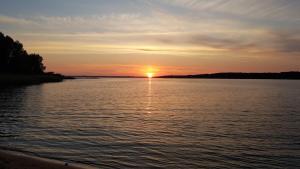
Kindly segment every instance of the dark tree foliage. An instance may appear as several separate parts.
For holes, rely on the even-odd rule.
[[[0,73],[6,73],[27,74],[43,74],[45,69],[45,67],[42,62],[43,58],[38,54],[28,54],[24,49],[22,44],[18,41],[14,41],[11,37],[7,36],[0,32]]]

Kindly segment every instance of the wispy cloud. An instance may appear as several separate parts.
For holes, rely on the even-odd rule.
[[[26,49],[43,54],[50,55],[75,56],[75,54],[95,55],[99,55],[100,60],[106,56],[134,56],[131,62],[137,61],[138,57],[145,57],[149,62],[156,59],[167,64],[175,62],[177,58],[177,64],[187,63],[191,65],[196,64],[200,65],[206,63],[202,59],[215,64],[219,61],[230,64],[236,59],[243,61],[247,58],[250,63],[256,64],[260,59],[277,58],[281,61],[272,60],[277,67],[283,63],[295,65],[299,67],[300,63],[293,62],[291,58],[299,58],[300,48],[300,17],[300,1],[296,0],[209,0],[149,0],[122,1],[122,6],[114,1],[96,1],[91,4],[80,5],[79,0],[74,1],[73,8],[66,12],[60,11],[47,13],[42,11],[25,15],[18,15],[0,12],[0,30],[15,37],[24,43]],[[66,7],[70,2],[65,1],[60,4]],[[184,60],[189,58],[189,62]]]
[[[192,9],[200,11],[208,12],[212,12],[216,14],[229,14],[247,17],[253,17],[263,19],[261,18],[283,19],[299,20],[299,13],[298,8],[300,4],[298,0],[251,0],[252,1],[246,0],[200,0],[202,1],[196,0],[163,0],[165,3],[179,7]]]
[[[20,18],[12,17],[8,16],[0,15],[0,24],[5,24],[14,26],[21,25],[29,25],[33,24],[33,22],[29,20],[23,19],[25,18]]]

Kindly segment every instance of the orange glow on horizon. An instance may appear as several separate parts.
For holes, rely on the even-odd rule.
[[[116,64],[90,64],[92,63],[84,64],[65,64],[61,63],[58,66],[57,63],[52,63],[46,62],[47,67],[47,71],[52,71],[61,73],[66,75],[75,76],[85,75],[98,76],[127,76],[148,77],[148,73],[152,73],[152,77],[155,77],[167,75],[183,75],[190,74],[209,73],[220,72],[225,70],[204,69],[204,68],[200,69],[199,67],[195,66],[178,66],[156,65],[138,65]]]
[[[154,77],[155,73],[156,75],[158,71],[158,68],[151,66],[149,66],[145,68],[144,69],[143,71],[146,76],[146,77],[150,78]]]

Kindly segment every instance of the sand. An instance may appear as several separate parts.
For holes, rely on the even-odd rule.
[[[13,151],[5,150],[0,150],[0,169],[96,169],[96,168],[89,166],[80,164],[68,163],[67,164],[64,162],[56,160],[48,159],[27,155],[23,153]]]

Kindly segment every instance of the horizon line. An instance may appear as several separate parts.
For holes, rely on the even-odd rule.
[[[188,74],[181,74],[183,75],[175,74],[163,75],[157,76],[153,76],[153,78],[165,77],[176,76],[188,76],[205,75],[223,74],[230,73],[235,73],[252,74],[272,74],[289,73],[300,73],[300,70],[292,70],[290,71],[271,72],[229,72],[224,72],[206,73]],[[127,75],[66,75],[64,76],[79,77],[95,77],[112,78],[147,78],[146,74],[145,76]]]

